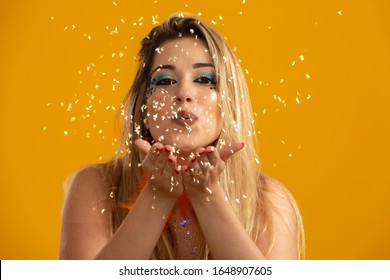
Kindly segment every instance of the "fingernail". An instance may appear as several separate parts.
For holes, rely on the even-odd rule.
[[[241,142],[242,149],[243,148],[245,147],[245,143],[243,142]]]
[[[209,151],[207,153],[211,154],[212,153],[214,152],[214,147],[211,147]]]
[[[180,174],[180,171],[175,168],[175,172],[177,175]]]
[[[201,152],[199,152],[199,155],[203,155],[205,153],[205,149],[201,150]]]
[[[193,163],[198,159],[195,157],[191,159],[191,163]]]
[[[173,161],[173,159],[169,157],[168,156],[168,161],[172,163]]]
[[[168,153],[169,153],[172,151],[170,150],[169,149],[165,147],[165,151]]]

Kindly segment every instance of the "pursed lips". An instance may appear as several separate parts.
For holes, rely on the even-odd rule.
[[[195,124],[198,120],[198,116],[194,113],[190,111],[186,110],[181,110],[174,114],[174,116],[172,116],[172,121],[182,126],[191,126]]]

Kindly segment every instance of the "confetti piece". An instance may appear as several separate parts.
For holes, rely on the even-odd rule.
[[[340,9],[338,12],[338,16],[339,14],[341,16],[343,13],[342,9],[341,11]]]
[[[157,14],[156,16],[152,16],[152,21],[153,25],[155,25],[159,24],[159,21],[157,20],[158,18]]]

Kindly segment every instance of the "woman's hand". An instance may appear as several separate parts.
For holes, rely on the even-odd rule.
[[[182,180],[185,191],[188,195],[192,203],[201,203],[205,201],[210,201],[215,190],[220,187],[219,180],[219,176],[226,167],[226,163],[232,155],[239,151],[244,147],[244,143],[240,142],[234,142],[231,144],[225,146],[218,151],[213,145],[206,148],[198,148],[195,155],[191,156],[188,160],[188,166],[183,166],[182,171]]]
[[[176,157],[172,155],[172,147],[168,145],[165,146],[160,143],[156,143],[151,146],[148,142],[141,139],[134,140],[134,143],[140,152],[143,170],[146,172],[148,180],[148,184],[147,184],[158,197],[165,197],[178,198],[183,193],[183,189],[180,172],[176,168]]]

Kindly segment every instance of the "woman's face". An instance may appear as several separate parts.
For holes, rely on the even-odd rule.
[[[214,66],[206,45],[203,41],[192,38],[180,38],[168,41],[156,49],[152,69],[151,80],[147,95],[148,126],[154,140],[165,145],[173,145],[177,152],[188,153],[192,152],[199,147],[206,147],[214,142],[221,132],[222,122],[220,103],[220,96],[216,89],[216,78]]]

